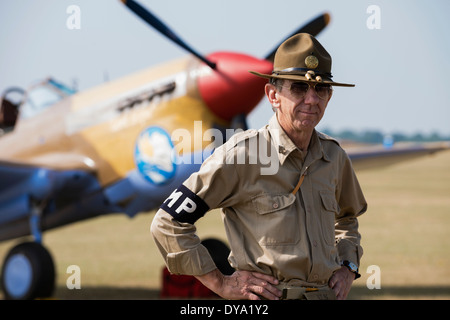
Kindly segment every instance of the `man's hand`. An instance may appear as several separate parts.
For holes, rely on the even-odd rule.
[[[335,292],[337,300],[346,300],[347,296],[350,291],[352,283],[355,278],[355,274],[346,267],[342,265],[341,269],[338,269],[332,276],[329,281],[329,287]]]
[[[242,299],[255,300],[259,300],[263,297],[270,300],[278,300],[281,296],[281,290],[280,290],[274,286],[279,283],[277,279],[271,276],[255,272],[243,271],[235,271],[232,275],[228,276],[223,275],[217,268],[207,274],[195,277],[198,279],[207,287],[223,298],[226,299],[238,300]]]

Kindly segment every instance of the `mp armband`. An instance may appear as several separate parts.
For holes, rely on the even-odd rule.
[[[180,222],[184,222],[188,223],[193,224],[200,218],[209,210],[209,206],[199,197],[194,193],[183,185],[180,185],[177,189],[173,191],[171,195],[164,201],[160,208],[164,210],[172,216],[176,220]]]

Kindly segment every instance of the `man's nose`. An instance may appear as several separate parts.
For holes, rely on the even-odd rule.
[[[320,99],[317,94],[314,88],[310,86],[304,98],[304,102],[307,104],[316,104],[318,103]]]

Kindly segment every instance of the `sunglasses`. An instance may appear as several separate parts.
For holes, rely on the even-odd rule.
[[[324,100],[328,99],[332,91],[333,90],[331,85],[329,84],[318,83],[300,82],[293,82],[290,86],[285,88],[289,88],[291,93],[295,98],[299,99],[304,97],[307,93],[310,87],[315,90],[316,93],[319,98]]]

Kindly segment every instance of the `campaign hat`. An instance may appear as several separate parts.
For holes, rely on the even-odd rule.
[[[253,71],[251,73],[261,77],[269,79],[271,78],[286,79],[295,81],[318,82],[337,86],[354,87],[354,84],[335,82],[331,73],[332,63],[332,59],[330,55],[314,36],[307,33],[300,33],[291,37],[282,43],[276,51],[274,59],[273,70],[271,74],[264,74]]]

